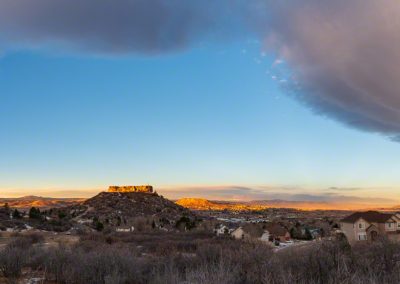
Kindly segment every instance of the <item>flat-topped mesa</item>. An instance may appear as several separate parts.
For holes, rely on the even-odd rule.
[[[140,185],[138,186],[109,186],[108,191],[109,192],[123,192],[121,193],[130,192],[151,193],[153,193],[153,187],[149,185]]]

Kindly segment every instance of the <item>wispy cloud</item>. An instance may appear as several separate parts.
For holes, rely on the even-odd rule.
[[[334,192],[351,192],[363,190],[362,189],[361,187],[330,187],[324,190],[327,190],[325,191]]]

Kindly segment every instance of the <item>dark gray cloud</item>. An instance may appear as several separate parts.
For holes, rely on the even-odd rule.
[[[206,5],[203,1],[167,0],[119,0],[115,1],[99,0],[0,0],[0,35],[6,40],[27,44],[58,43],[70,47],[105,53],[157,53],[181,49],[193,43],[210,38],[221,40],[228,39],[239,33],[244,26],[242,22],[243,9],[238,7],[246,7],[238,1],[209,1]]]
[[[293,89],[293,95],[318,113],[335,118],[353,127],[367,131],[378,132],[397,140],[400,133],[400,80],[398,79],[400,58],[400,38],[398,34],[400,23],[397,19],[400,15],[400,2],[392,0],[385,1],[363,0],[338,0],[332,1],[300,0],[298,1],[280,1],[275,4],[273,17],[270,22],[266,43],[267,48],[272,47],[286,59],[293,70],[295,78],[300,84]]]
[[[252,1],[238,0],[204,1],[162,0],[0,0],[0,39],[8,44],[27,45],[58,44],[63,47],[106,53],[142,53],[151,54],[179,50],[206,40],[223,41],[236,38],[241,39],[254,35],[264,42],[264,47],[286,61],[293,75],[286,84],[289,93],[309,107],[316,113],[336,119],[354,128],[382,134],[396,140],[400,140],[400,55],[400,20],[400,3],[396,0],[338,0],[332,1],[310,0],[256,0]]]

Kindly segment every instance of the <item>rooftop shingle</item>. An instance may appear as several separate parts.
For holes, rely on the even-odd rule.
[[[354,223],[359,219],[361,218],[370,223],[384,223],[390,219],[393,215],[394,214],[381,213],[377,211],[368,211],[364,212],[357,212],[350,215],[341,220],[341,222],[348,223]]]

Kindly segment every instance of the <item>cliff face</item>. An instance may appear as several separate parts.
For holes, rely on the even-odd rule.
[[[124,192],[122,193],[129,192],[134,192],[149,193],[153,193],[153,187],[148,185],[141,185],[139,186],[109,186],[108,192]]]

